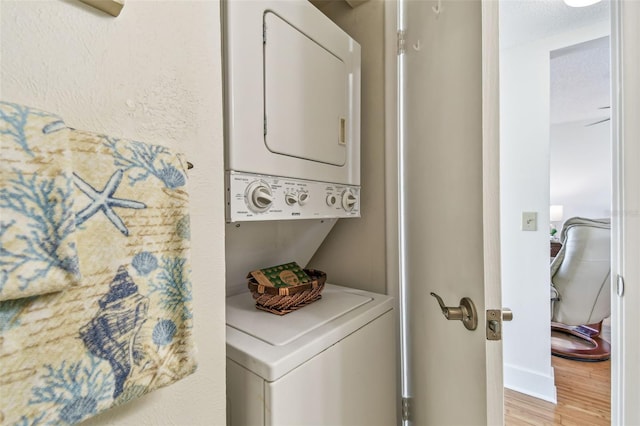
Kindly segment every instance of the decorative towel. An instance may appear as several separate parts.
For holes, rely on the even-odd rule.
[[[0,424],[55,425],[74,424],[100,412],[172,383],[195,371],[196,365],[193,355],[190,269],[188,262],[189,224],[184,161],[166,148],[74,130],[68,134],[73,157],[73,185],[75,189],[76,229],[81,283],[58,293],[0,302]]]
[[[78,267],[73,202],[73,178],[71,172],[71,154],[68,141],[69,131],[60,118],[52,114],[15,104],[0,101],[0,301],[54,292],[79,283],[80,276]]]

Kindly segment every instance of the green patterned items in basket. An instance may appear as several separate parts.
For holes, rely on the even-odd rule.
[[[267,287],[273,287],[277,288],[297,286],[303,284],[309,283],[311,279],[296,262],[291,262],[289,263],[275,266],[253,271],[249,274],[259,283]]]
[[[322,271],[310,269],[304,269],[303,271],[309,279],[306,283],[301,283],[297,285],[276,288],[271,284],[267,286],[259,283],[256,277],[251,273],[246,277],[249,278],[248,286],[256,303],[256,308],[279,315],[283,315],[298,309],[311,303],[321,298],[321,294],[326,280],[326,274]]]

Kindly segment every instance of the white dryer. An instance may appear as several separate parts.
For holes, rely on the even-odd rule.
[[[293,425],[356,426],[396,425],[396,361],[392,299],[388,296],[326,284],[322,299],[299,310],[281,317],[256,310],[251,296],[245,293],[227,298],[227,372],[228,426],[262,425],[281,426]]]
[[[223,3],[224,32],[225,126],[225,159],[227,194],[226,221],[236,222],[342,218],[360,217],[360,98],[361,50],[359,44],[306,0],[289,1],[271,0],[254,1],[228,0]]]

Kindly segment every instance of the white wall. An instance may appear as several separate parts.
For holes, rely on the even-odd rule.
[[[385,192],[385,145],[384,62],[384,2],[380,0],[370,0],[355,8],[351,8],[346,2],[338,1],[325,3],[321,10],[359,43],[362,49],[361,98],[361,205],[362,217],[358,219],[340,219],[310,262],[310,266],[327,272],[329,282],[380,293],[387,293],[386,277]]]
[[[550,51],[607,35],[608,21],[597,25],[582,28],[537,41],[501,50],[501,164],[501,227],[503,303],[514,311],[514,321],[505,326],[504,341],[505,387],[555,402],[556,397],[550,351],[549,284],[549,169],[550,151],[549,144],[550,122],[549,111],[550,81]],[[538,213],[538,231],[521,232],[521,214],[524,210]]]
[[[198,350],[199,368],[195,374],[169,387],[152,393],[133,403],[108,411],[88,424],[149,425],[225,425],[224,246],[223,162],[220,55],[219,1],[170,1],[156,2],[127,0],[124,9],[117,19],[75,1],[20,1],[2,0],[0,8],[0,99],[26,104],[60,114],[71,127],[152,142],[184,150],[196,168],[190,172],[192,256],[195,337]]]
[[[611,130],[610,121],[588,127],[584,125],[595,121],[591,120],[585,122],[574,122],[551,125],[550,138],[550,205],[563,205],[563,221],[574,216],[594,218],[608,218],[611,214]],[[559,230],[562,222],[556,225]]]

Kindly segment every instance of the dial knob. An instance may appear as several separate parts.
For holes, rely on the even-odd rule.
[[[306,204],[309,198],[309,194],[306,192],[301,192],[299,195],[298,199],[298,203],[302,206]]]
[[[353,210],[354,207],[357,201],[357,199],[353,193],[352,194],[351,190],[347,189],[342,194],[342,206],[344,210],[349,211]]]
[[[287,193],[285,196],[285,200],[286,204],[291,206],[291,205],[295,204],[298,200],[295,194],[291,193]]]
[[[328,206],[334,206],[337,201],[337,197],[335,195],[331,194],[327,196],[326,201],[326,202]]]
[[[247,193],[246,201],[249,208],[255,212],[263,212],[269,209],[273,202],[273,197],[271,189],[267,183],[260,181],[254,181],[247,189],[246,195]]]

